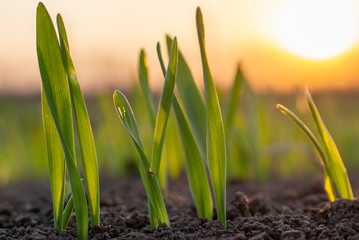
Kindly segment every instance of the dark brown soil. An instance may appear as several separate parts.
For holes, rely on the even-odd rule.
[[[304,180],[289,180],[275,181],[265,184],[232,181],[228,184],[227,207],[228,229],[223,231],[222,225],[216,220],[210,221],[197,218],[195,208],[190,196],[185,178],[181,180],[170,183],[166,200],[166,204],[172,228],[163,225],[152,231],[148,220],[146,195],[141,182],[137,179],[101,180],[101,225],[89,230],[89,239],[238,239],[264,240],[273,239],[291,240],[298,239],[359,239],[359,200],[340,200],[330,203],[322,187],[320,179]],[[77,239],[75,220],[72,216],[68,229],[59,233],[54,230],[52,217],[51,196],[48,183],[22,183],[0,188],[0,240],[5,239]]]

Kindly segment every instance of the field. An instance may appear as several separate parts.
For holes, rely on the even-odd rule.
[[[117,89],[84,97],[77,77],[64,22],[60,13],[56,17],[56,25],[43,3],[38,3],[36,15],[36,50],[41,79],[41,94],[33,96],[10,96],[0,98],[0,239],[154,239],[295,239],[359,239],[358,185],[359,128],[357,124],[359,113],[355,111],[359,90],[323,91],[310,93],[309,89],[297,89],[291,92],[283,93],[268,90],[260,93],[254,91],[241,66],[237,66],[236,74],[228,90],[219,89],[212,75],[205,45],[205,30],[201,7],[196,8],[196,26],[203,73],[203,89],[199,88],[183,55],[177,37],[166,36],[165,51],[158,41],[156,49],[164,80],[161,94],[152,93],[146,49],[139,49],[138,76],[130,89]],[[162,51],[169,55],[165,62]]]
[[[230,139],[227,143],[230,150],[229,164],[233,164],[230,170],[230,176],[234,178],[261,180],[275,179],[297,175],[304,176],[311,176],[321,173],[319,161],[314,149],[296,126],[275,108],[275,103],[282,103],[299,113],[308,122],[311,129],[315,129],[314,123],[310,121],[309,114],[302,91],[285,94],[270,93],[260,94],[249,94],[250,90],[241,90],[240,105],[236,111],[235,123],[229,134]],[[48,179],[44,134],[42,124],[40,95],[30,97],[8,97],[0,99],[0,184],[3,185],[27,179]],[[130,139],[121,124],[112,105],[112,97],[110,93],[105,93],[95,96],[86,97],[86,100],[94,133],[101,175],[124,177],[129,175],[138,174],[136,163],[136,150],[130,143]],[[355,171],[359,169],[359,149],[357,145],[359,141],[359,112],[355,110],[359,99],[359,93],[355,91],[314,92],[314,99],[323,118],[337,145],[343,160],[349,171]],[[144,103],[143,97],[135,86],[130,95],[130,101],[134,109],[145,144],[151,144],[151,137],[146,129],[150,128],[150,123]],[[172,178],[178,177],[184,170],[182,154],[178,149],[180,138],[175,121],[171,115],[169,126],[169,130],[174,132],[172,139],[165,140],[177,147],[172,155],[177,162],[169,165],[169,173]],[[223,92],[220,96],[226,96]]]
[[[253,237],[257,239],[316,239],[336,237],[340,239],[354,239],[358,237],[356,224],[348,223],[348,219],[356,219],[355,209],[359,209],[357,200],[337,200],[329,203],[323,187],[320,161],[314,149],[295,125],[275,108],[275,104],[279,102],[296,110],[314,131],[314,123],[310,121],[310,114],[301,91],[285,94],[270,93],[262,94],[254,94],[248,87],[241,90],[241,103],[236,111],[235,122],[229,134],[227,143],[230,150],[227,192],[227,222],[228,230],[224,230],[219,222],[198,218],[191,198],[186,177],[178,131],[172,115],[168,127],[172,139],[166,139],[166,150],[170,160],[167,165],[170,179],[165,200],[171,224],[170,228],[164,224],[151,231],[150,226],[145,191],[140,181],[135,159],[136,153],[112,106],[112,94],[106,93],[86,98],[96,144],[100,170],[101,196],[101,225],[89,229],[89,239],[158,239],[249,239]],[[31,97],[12,97],[2,98],[0,106],[1,147],[0,228],[0,238],[9,239],[25,238],[44,239],[78,239],[75,219],[73,216],[66,231],[57,232],[52,225],[51,195],[48,177],[45,142],[41,116],[40,95]],[[359,92],[336,91],[315,93],[314,98],[326,124],[336,142],[349,173],[354,193],[358,192],[359,181],[356,176],[359,166],[357,159],[359,151],[356,146],[359,141],[359,131],[356,124],[359,114],[354,110]],[[134,87],[129,95],[145,145],[151,144],[150,123],[139,89]],[[222,92],[220,96],[227,95]]]

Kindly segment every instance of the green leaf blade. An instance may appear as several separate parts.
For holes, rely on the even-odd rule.
[[[65,177],[65,163],[63,151],[56,127],[52,117],[51,112],[49,108],[43,88],[42,89],[41,93],[42,99],[42,112],[44,129],[46,144],[48,164],[50,182],[52,197],[53,204],[54,226],[57,231],[63,230],[65,226],[62,224],[63,220],[63,209],[64,199]]]
[[[140,56],[139,67],[139,71],[140,85],[143,95],[144,95],[150,118],[151,119],[152,131],[155,131],[156,123],[156,114],[154,110],[154,104],[150,89],[149,88],[148,77],[148,73],[147,58],[145,54],[144,50],[141,50]],[[162,188],[165,191],[167,187],[167,149],[164,149],[166,150],[162,152],[162,157],[164,157],[164,159],[160,164],[158,175],[159,181]],[[161,62],[161,65],[162,71],[165,71],[163,62]],[[158,42],[157,47],[157,51],[160,51],[160,46]]]
[[[140,86],[142,90],[143,94],[145,98],[145,102],[148,110],[151,121],[151,123],[154,130],[155,127],[156,119],[156,115],[154,106],[154,102],[151,93],[149,85],[148,62],[146,54],[144,50],[142,49],[140,53],[139,64],[139,74]]]
[[[207,159],[208,165],[213,187],[217,210],[218,219],[223,225],[226,230],[226,171],[227,165],[225,140],[222,116],[217,93],[210,71],[205,49],[204,34],[204,28],[202,14],[200,8],[197,8],[197,27],[199,43],[201,52],[205,90],[206,123],[206,143]]]
[[[327,193],[329,200],[332,202],[336,200],[336,194],[333,180],[330,178],[327,172],[327,169],[324,169],[324,188]]]
[[[46,9],[42,3],[39,3],[37,14],[37,20],[36,24],[37,34],[37,54],[44,91],[51,111],[53,115],[57,116],[59,126],[63,134],[64,139],[70,152],[73,157],[75,156],[74,139],[71,106],[66,73],[63,64],[59,45],[55,30],[50,17]]]
[[[326,151],[328,159],[328,164],[329,168],[327,173],[331,176],[335,183],[341,198],[350,199],[354,199],[353,195],[347,172],[342,160],[339,152],[335,143],[321,118],[321,117],[308,90],[306,90],[306,99],[319,132],[319,134],[323,142],[325,151]]]
[[[178,55],[177,38],[174,38],[171,49],[170,59],[166,73],[165,80],[160,100],[160,104],[158,110],[155,129],[154,134],[154,138],[152,152],[152,157],[151,162],[155,173],[158,177],[160,167],[161,159],[162,152],[166,129],[173,97],[175,82],[177,71]]]
[[[71,195],[68,201],[64,211],[63,214],[63,221],[62,223],[64,228],[66,228],[70,220],[71,216],[72,213],[74,208],[73,199],[72,195]]]
[[[203,98],[197,85],[194,79],[190,69],[183,55],[179,49],[178,58],[178,71],[176,79],[176,84],[179,95],[182,101],[193,131],[197,141],[200,148],[201,154],[204,159],[206,158],[206,123],[205,106]],[[167,35],[166,38],[167,48],[168,54],[170,54],[170,50],[172,38]]]
[[[239,102],[240,96],[240,92],[244,77],[240,67],[238,65],[236,75],[232,86],[230,90],[229,97],[229,101],[227,111],[225,117],[225,125],[224,123],[225,135],[227,136],[230,129],[233,123],[235,115]]]
[[[98,171],[98,164],[94,138],[84,98],[82,94],[81,89],[77,80],[75,69],[69,52],[69,48],[67,36],[64,24],[61,15],[58,15],[57,18],[60,40],[61,51],[64,64],[68,79],[72,104],[73,105],[79,138],[82,161],[84,169],[86,185],[88,194],[88,198],[90,210],[91,222],[92,227],[100,223],[99,176]]]
[[[78,232],[79,239],[84,240],[82,239],[87,239],[88,233],[88,219],[87,206],[86,197],[82,183],[80,175],[78,171],[74,162],[68,154],[68,151],[67,154],[65,152],[67,168],[69,173],[69,177],[71,186],[74,207],[75,209],[76,221]]]
[[[188,122],[178,101],[176,95],[173,101],[173,107],[176,117],[180,132],[182,144],[185,152],[186,166],[191,193],[196,205],[197,213],[199,217],[208,219],[212,219],[213,212],[212,211],[212,202],[211,195],[206,172],[204,164],[198,146],[190,128]]]

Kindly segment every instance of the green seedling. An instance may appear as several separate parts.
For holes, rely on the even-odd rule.
[[[225,140],[222,116],[217,93],[208,64],[205,46],[205,35],[202,14],[200,8],[197,8],[197,25],[198,37],[202,60],[203,73],[205,93],[206,124],[206,153],[208,166],[214,194],[216,205],[218,218],[226,230],[226,171],[227,165]]]
[[[74,136],[74,130],[72,116],[72,107],[75,114],[75,118],[80,145],[83,166],[88,197],[91,221],[92,226],[99,224],[99,183],[97,158],[92,131],[85,103],[76,75],[73,63],[70,55],[69,46],[65,29],[61,16],[57,15],[57,21],[60,39],[58,39],[51,18],[43,4],[39,3],[37,10],[36,25],[36,37],[38,61],[42,80],[42,100],[43,122],[44,126],[48,159],[50,181],[52,193],[55,228],[59,231],[65,229],[71,215],[73,208],[75,209],[79,239],[86,239],[88,234],[88,212],[85,192],[79,172],[76,166]],[[72,195],[69,200],[65,210],[63,210],[64,200],[66,168],[69,177]]]
[[[176,82],[179,94],[174,97],[173,104],[186,156],[186,164],[191,192],[196,205],[197,211],[199,216],[212,219],[212,203],[204,166],[201,157],[206,160],[208,166],[216,203],[218,218],[226,229],[226,170],[227,166],[223,122],[217,92],[209,69],[208,62],[204,45],[204,29],[202,15],[199,7],[197,10],[197,27],[203,67],[203,71],[205,90],[205,102],[203,100],[190,71],[188,66],[180,52],[179,55],[179,68]],[[165,74],[165,70],[159,46],[157,50],[163,73]],[[182,97],[184,108],[188,116],[187,120],[180,102],[179,97]],[[171,38],[167,36],[167,49]],[[200,190],[200,185],[204,188]]]
[[[183,112],[183,108],[180,103],[179,97],[175,94],[172,104],[176,117],[183,147],[185,154],[187,175],[191,193],[196,206],[198,216],[201,218],[212,219],[213,214],[212,207],[212,202],[210,190],[207,178],[207,175],[200,151],[200,148],[189,125],[187,118]],[[166,72],[161,52],[160,44],[158,42],[157,47],[157,52],[163,74],[165,75]],[[182,69],[184,63],[185,64],[183,57],[179,58],[178,71],[179,73]],[[182,75],[178,74],[176,80],[176,85],[183,80],[183,72]],[[169,42],[170,39],[167,35],[167,47]],[[179,56],[181,56],[181,52],[179,50]]]
[[[321,139],[324,147],[324,150],[314,135],[306,125],[292,112],[290,110],[279,104],[277,104],[277,108],[292,119],[303,131],[309,139],[318,153],[319,156],[324,167],[324,187],[331,202],[337,198],[335,189],[337,190],[341,198],[348,199],[353,199],[353,195],[347,172],[340,155],[335,143],[325,125],[316,107],[309,91],[307,89],[305,93],[307,102]]]
[[[149,204],[150,221],[152,229],[164,223],[170,226],[161,191],[158,181],[161,158],[167,123],[171,107],[177,71],[178,55],[177,40],[175,37],[172,43],[170,58],[166,72],[165,81],[161,96],[156,119],[154,132],[152,153],[150,162],[144,151],[142,142],[138,130],[137,124],[131,108],[125,96],[119,91],[115,91],[114,96],[114,104],[119,117],[132,139],[135,145],[139,155],[138,162],[141,177],[147,193]]]

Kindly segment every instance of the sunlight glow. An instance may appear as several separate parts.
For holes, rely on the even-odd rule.
[[[276,13],[274,25],[275,32],[274,33],[275,42],[282,48],[296,55],[306,58],[317,60],[332,58],[341,54],[350,49],[354,45],[357,40],[358,19],[355,11],[356,7],[354,3],[347,0],[286,0],[281,3],[279,9]]]

